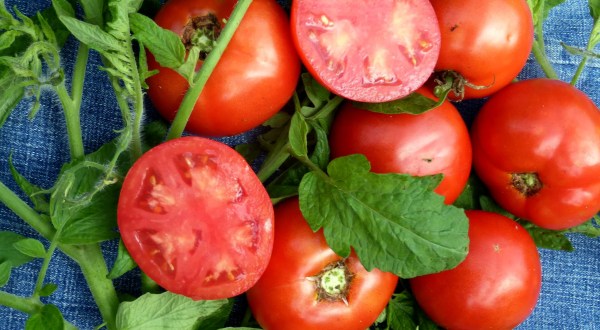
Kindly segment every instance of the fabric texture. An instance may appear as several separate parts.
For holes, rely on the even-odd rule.
[[[600,329],[600,240],[587,238],[580,235],[571,235],[575,249],[573,253],[540,250],[543,269],[543,282],[541,295],[536,308],[531,315],[518,329]],[[7,160],[10,154],[18,170],[33,183],[50,189],[62,166],[69,158],[64,119],[56,95],[45,91],[42,98],[42,108],[32,121],[28,117],[30,102],[22,102],[9,118],[4,127],[0,128],[0,180],[15,192],[19,191],[10,173]],[[551,11],[545,26],[546,43],[550,59],[562,79],[569,81],[579,63],[579,58],[566,52],[560,43],[564,41],[567,45],[584,47],[593,23],[585,0],[571,0]],[[86,152],[91,152],[115,136],[115,131],[121,127],[120,114],[111,88],[104,72],[97,70],[100,65],[98,54],[92,53],[88,68],[89,75],[86,80],[82,119]],[[43,301],[55,304],[62,312],[67,320],[82,329],[92,329],[102,322],[94,301],[77,265],[62,253],[57,252],[48,270],[47,281],[57,284],[58,290]],[[37,260],[13,270],[10,280],[3,290],[23,296],[31,295],[41,263]],[[591,97],[600,106],[600,60],[590,60],[577,86]],[[39,237],[32,229],[4,206],[0,204],[0,231],[10,230],[30,237]],[[24,329],[26,314],[0,306],[0,329]],[[29,16],[51,5],[51,0],[5,0],[7,8],[17,5],[18,9]],[[134,272],[116,281],[117,289],[126,293],[137,293],[138,275]],[[544,74],[531,57],[520,78],[540,77]],[[64,64],[66,68],[72,67],[76,49],[76,41],[70,40],[64,50]],[[481,102],[465,102],[459,105],[466,120],[470,122]],[[116,256],[116,244],[112,242],[103,245],[109,267]],[[251,139],[251,134],[222,139],[229,144],[236,144]]]

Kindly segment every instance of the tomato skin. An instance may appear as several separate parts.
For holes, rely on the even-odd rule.
[[[441,37],[441,46],[439,58],[435,67],[436,71],[452,70],[457,72],[473,85],[487,87],[482,89],[476,89],[466,86],[464,99],[481,98],[490,95],[507,85],[517,76],[524,66],[532,49],[534,32],[532,15],[526,0],[489,0],[485,1],[475,0],[452,1],[444,0],[431,0],[440,25]]]
[[[199,135],[216,136],[227,136],[242,133],[260,125],[283,107],[293,94],[300,74],[300,61],[291,40],[288,16],[282,8],[275,0],[255,0],[248,9],[239,27],[205,86],[196,104],[186,127],[188,131]],[[231,0],[222,1],[214,0],[169,0],[156,15],[155,22],[162,27],[181,35],[185,26],[191,18],[212,13],[218,17],[220,22],[229,17],[237,1]],[[161,115],[169,120],[173,119],[188,88],[188,82],[174,71],[160,67],[153,57],[149,55],[148,64],[150,69],[160,69],[159,73],[148,79],[149,88],[148,93],[153,104]]]
[[[506,330],[512,329],[525,320],[535,308],[541,288],[541,264],[536,246],[528,232],[520,225],[508,218],[498,214],[482,211],[466,211],[470,223],[469,234],[470,242],[468,255],[464,261],[453,269],[433,274],[413,278],[409,280],[410,286],[417,301],[431,319],[439,325],[449,330],[468,329],[483,329]]]
[[[398,279],[395,275],[374,269],[370,273],[365,270],[353,252],[347,259],[347,265],[354,274],[346,305],[343,301],[317,301],[313,282],[306,278],[316,275],[328,264],[341,259],[328,247],[321,230],[314,233],[301,215],[297,198],[293,198],[277,204],[275,208],[275,239],[272,256],[266,271],[257,283],[247,293],[248,302],[255,318],[264,329],[284,329],[294,330],[329,329],[333,328],[365,330],[373,323],[384,309],[395,289]]]
[[[469,132],[464,121],[457,110],[451,103],[446,101],[441,106],[419,115],[405,114],[387,115],[357,108],[348,102],[342,106],[333,122],[330,137],[331,154],[333,158],[358,153],[364,154],[370,162],[372,171],[378,173],[404,173],[417,176],[431,175],[442,173],[444,177],[435,191],[444,196],[446,204],[452,204],[458,197],[464,188],[470,174],[472,153]],[[430,98],[435,98],[427,89],[422,88],[417,91]]]
[[[539,226],[550,229],[565,229],[582,223],[594,216],[600,209],[600,111],[583,92],[562,81],[540,78],[517,82],[500,91],[487,102],[475,118],[472,128],[474,167],[477,173],[490,190],[492,196],[500,206],[518,217],[529,220]],[[534,194],[528,195],[515,188],[512,180],[512,173],[536,173],[543,186]]]
[[[383,102],[398,99],[407,95],[424,84],[432,73],[439,53],[440,45],[440,34],[436,16],[428,0],[405,0],[401,1],[379,0],[376,4],[372,1],[356,0],[349,6],[347,2],[311,0],[294,0],[291,6],[291,24],[293,40],[304,65],[314,78],[335,94],[351,100],[367,102]]]
[[[267,192],[243,157],[230,147],[222,143],[201,137],[186,137],[168,141],[149,150],[136,161],[125,177],[119,198],[117,213],[118,225],[124,245],[141,270],[165,289],[195,299],[222,299],[241,294],[256,282],[268,264],[273,244],[273,207]]]

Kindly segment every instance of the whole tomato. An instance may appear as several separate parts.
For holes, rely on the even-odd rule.
[[[517,76],[524,66],[532,48],[534,33],[532,15],[526,0],[465,0],[459,1],[437,0],[431,0],[440,25],[441,37],[441,45],[439,57],[435,67],[436,71],[457,73],[460,77],[456,81],[457,94],[463,93],[465,99],[486,97],[490,95],[508,84]]]
[[[540,78],[517,82],[496,93],[482,108],[475,119],[472,128],[473,156],[474,168],[498,204],[513,214],[548,229],[565,229],[582,223],[594,216],[600,209],[600,111],[585,94],[569,84],[558,80]]]
[[[465,260],[455,268],[437,273],[409,279],[410,287],[418,303],[432,320],[447,330],[474,329],[507,330],[512,329],[525,320],[532,312],[537,302],[541,287],[541,265],[539,255],[534,241],[522,226],[508,218],[498,214],[484,211],[466,211],[469,221],[469,252]]]
[[[370,162],[372,171],[378,173],[403,173],[418,176],[443,174],[443,179],[435,191],[444,196],[447,204],[453,203],[463,190],[470,174],[472,154],[469,133],[465,123],[457,109],[446,100],[441,106],[418,115],[408,114],[384,114],[358,108],[350,102],[344,104],[333,121],[330,137],[331,154],[333,158],[357,153],[364,154]],[[431,92],[423,87],[417,91],[426,97],[434,98]]]
[[[280,110],[293,94],[300,74],[300,61],[292,42],[288,17],[282,7],[275,0],[255,0],[248,9],[241,23],[204,88],[196,104],[186,127],[188,131],[201,135],[218,136],[234,135],[254,128]],[[233,0],[168,0],[156,15],[155,22],[162,27],[173,31],[183,37],[184,43],[190,43],[197,27],[203,24],[203,28],[218,31],[231,13],[237,1]],[[189,86],[187,81],[173,70],[162,67],[149,55],[148,64],[150,70],[158,69],[159,73],[147,79],[149,88],[148,93],[152,102],[162,116],[170,120],[174,118],[185,93]]]
[[[341,258],[329,248],[321,231],[313,232],[303,217],[296,197],[278,204],[275,209],[275,236],[272,256],[265,272],[259,280],[247,293],[248,302],[255,318],[264,329],[307,330],[325,329],[364,330],[374,323],[389,301],[395,289],[398,279],[395,275],[374,269],[368,273],[353,252],[346,258]]]

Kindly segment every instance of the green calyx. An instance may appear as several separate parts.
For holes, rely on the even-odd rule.
[[[307,278],[314,282],[318,301],[324,300],[331,301],[342,301],[347,304],[347,298],[351,282],[354,275],[350,271],[346,265],[345,260],[341,260],[328,264],[318,275]]]
[[[511,180],[512,186],[524,195],[528,197],[534,195],[542,189],[543,185],[537,173],[513,173],[511,176]]]
[[[203,16],[195,17],[187,24],[182,35],[182,40],[187,50],[196,47],[200,49],[200,54],[199,59],[204,60],[217,44],[217,40],[220,34],[222,29],[217,17],[213,14],[210,13]]]

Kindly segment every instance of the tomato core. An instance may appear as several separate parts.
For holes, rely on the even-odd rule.
[[[516,189],[524,195],[528,197],[534,195],[542,189],[543,185],[537,173],[513,173],[511,177],[511,181],[514,188]]]
[[[217,17],[211,13],[205,15],[192,18],[185,26],[181,38],[187,50],[188,50],[195,46],[200,48],[200,52],[199,59],[203,61],[216,45],[216,41],[222,30]]]
[[[347,299],[351,281],[354,276],[347,267],[344,260],[339,260],[329,264],[317,275],[308,279],[314,282],[318,301],[324,300],[331,301],[342,301],[346,304],[348,304]]]

